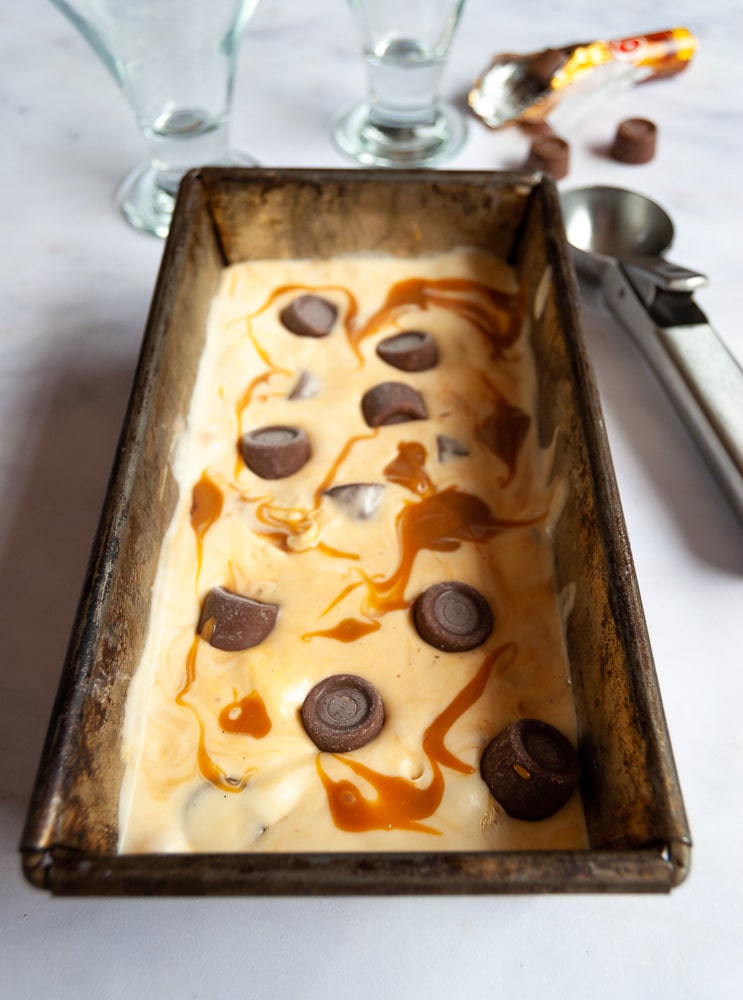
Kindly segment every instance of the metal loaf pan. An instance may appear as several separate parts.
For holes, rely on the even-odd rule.
[[[208,168],[187,174],[180,192],[147,325],[132,396],[21,843],[23,869],[30,883],[58,894],[247,894],[621,892],[664,892],[681,882],[688,871],[690,840],[596,390],[580,329],[577,287],[568,254],[555,186],[548,178],[530,174],[292,170],[235,170]],[[122,772],[120,741],[127,686],[142,649],[159,549],[177,494],[167,460],[186,415],[199,360],[207,312],[225,264],[253,258],[312,257],[360,251],[378,251],[410,256],[465,245],[482,246],[514,263],[521,276],[533,314],[540,295],[532,341],[538,364],[539,436],[542,443],[556,442],[555,470],[569,482],[568,500],[553,536],[557,588],[573,583],[577,591],[566,634],[584,769],[582,787],[590,844],[587,851],[372,854],[269,854],[117,855],[117,802]]]

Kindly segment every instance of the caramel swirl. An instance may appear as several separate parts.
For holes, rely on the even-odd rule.
[[[198,728],[197,764],[200,772],[207,781],[224,791],[236,794],[245,788],[256,769],[253,767],[249,768],[238,778],[231,777],[217,764],[207,750],[205,728],[204,723],[198,710],[187,698],[196,680],[196,664],[200,638],[196,636],[191,645],[186,661],[185,681],[175,697],[176,704],[189,710],[195,718]]]
[[[346,297],[347,307],[343,321],[347,340],[359,363],[363,363],[360,345],[363,340],[394,324],[399,314],[412,310],[425,310],[436,307],[451,311],[475,327],[490,342],[494,356],[498,355],[514,343],[520,333],[521,311],[513,309],[513,297],[497,290],[480,281],[467,278],[453,278],[433,279],[414,277],[392,284],[383,303],[364,323],[357,323],[358,303],[355,295],[346,287],[334,285],[285,284],[275,288],[259,308],[248,317],[249,321],[262,314],[282,296],[300,292],[334,292]]]
[[[398,456],[384,468],[383,473],[388,480],[404,487],[412,492],[422,496],[429,495],[436,490],[425,469],[425,463],[427,454],[423,445],[418,442],[401,442],[398,446]]]
[[[411,602],[405,598],[405,591],[417,554],[424,549],[441,552],[455,551],[464,542],[483,544],[495,534],[520,523],[496,518],[484,500],[472,494],[451,487],[405,505],[397,518],[397,533],[400,557],[396,570],[386,579],[380,580],[365,578],[367,590],[365,613],[376,615],[407,608]]]
[[[193,487],[190,514],[190,523],[196,535],[197,543],[197,576],[199,575],[203,558],[203,544],[206,533],[209,529],[220,517],[223,505],[223,493],[204,470],[200,479]]]
[[[288,541],[289,537],[302,535],[312,529],[315,517],[321,505],[324,492],[332,485],[342,464],[357,443],[375,437],[377,432],[353,435],[345,443],[314,491],[312,506],[307,508],[299,506],[285,507],[275,502],[273,496],[253,498],[245,496],[245,500],[256,504],[255,515],[259,523],[270,530],[257,529],[257,534],[285,552],[292,552]],[[334,549],[324,544],[323,551],[331,557],[357,560],[361,557],[356,553]]]
[[[259,693],[254,690],[246,696],[227,705],[219,714],[219,725],[223,730],[231,733],[248,735],[256,739],[264,738],[271,730],[272,724],[264,703]]]
[[[475,769],[452,754],[445,745],[445,737],[454,724],[483,694],[494,668],[500,659],[498,672],[502,673],[513,661],[516,649],[510,644],[497,649],[485,657],[475,675],[426,729],[423,738],[423,749],[432,770],[432,779],[424,788],[405,778],[381,774],[351,757],[332,755],[371,786],[377,795],[367,800],[353,782],[347,779],[334,780],[324,771],[321,755],[317,759],[316,766],[327,795],[333,821],[338,828],[350,832],[360,832],[373,829],[406,830],[435,834],[440,831],[421,822],[434,814],[441,803],[445,789],[443,767],[466,774],[474,773]]]
[[[310,632],[301,636],[305,642],[315,637],[320,637],[334,639],[341,642],[348,643],[353,642],[362,637],[378,630],[382,626],[378,620],[362,621],[351,618],[342,619],[336,626],[329,629]]]
[[[362,358],[359,346],[362,340],[393,324],[399,314],[413,309],[422,311],[435,307],[451,311],[474,326],[489,341],[494,355],[499,355],[518,338],[520,326],[514,313],[512,298],[479,281],[466,278],[429,279],[416,277],[395,283],[389,290],[383,305],[362,324],[357,326],[346,320],[346,327],[349,343],[360,362]]]

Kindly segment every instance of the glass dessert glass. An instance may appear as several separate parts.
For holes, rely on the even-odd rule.
[[[361,30],[363,56],[367,69],[368,99],[342,115],[333,128],[333,137],[340,150],[365,165],[400,167],[432,166],[451,158],[463,145],[466,135],[465,119],[453,108],[442,103],[439,98],[440,81],[465,0],[348,0]]]
[[[256,165],[251,157],[230,148],[228,136],[237,53],[243,32],[259,0],[101,0],[51,0],[87,40],[116,81],[132,109],[150,155],[126,177],[116,197],[124,216],[133,226],[162,237],[167,235],[178,187],[183,174],[192,167],[203,165]]]

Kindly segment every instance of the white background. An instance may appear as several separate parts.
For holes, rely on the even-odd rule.
[[[739,995],[743,943],[742,864],[743,532],[658,386],[624,334],[594,300],[586,305],[584,325],[600,391],[668,721],[694,841],[691,876],[670,897],[556,897],[137,900],[59,900],[26,886],[19,871],[18,842],[119,430],[162,249],[161,242],[128,229],[113,206],[113,188],[144,151],[121,94],[86,45],[51,4],[4,4],[0,12],[0,282],[0,573],[3,653],[0,672],[0,996],[72,998],[165,997],[472,997],[731,998]],[[589,0],[469,0],[452,53],[443,92],[459,103],[492,55],[687,24],[699,37],[700,50],[690,70],[675,79],[644,85],[611,100],[570,135],[573,169],[561,188],[597,182],[633,187],[661,202],[677,223],[672,259],[707,273],[711,283],[696,298],[739,359],[743,359],[741,224],[743,220],[743,8],[733,0],[596,3]],[[353,23],[344,0],[262,0],[242,47],[234,106],[233,139],[266,166],[347,166],[328,139],[331,118],[363,92],[364,80]],[[468,144],[450,167],[495,170],[521,165],[528,143],[518,132],[492,133],[471,116]],[[649,166],[633,167],[613,163],[604,152],[620,119],[649,116],[659,125],[659,154]]]

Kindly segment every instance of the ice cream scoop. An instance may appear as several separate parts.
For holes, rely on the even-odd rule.
[[[703,273],[669,262],[664,255],[674,236],[672,220],[660,206],[638,193],[621,188],[596,186],[562,192],[561,201],[566,232],[578,271],[601,283],[607,305],[635,340],[691,432],[738,516],[743,522],[743,370],[693,299],[694,291],[708,283]]]

